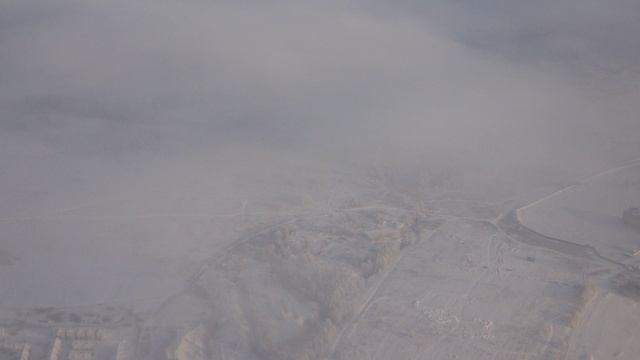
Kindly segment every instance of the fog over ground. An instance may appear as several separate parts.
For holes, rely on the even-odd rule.
[[[1,0],[0,5],[0,359],[186,360],[209,359],[368,359],[408,358],[547,359],[635,358],[639,320],[640,268],[637,231],[621,223],[622,210],[639,202],[638,166],[622,166],[640,158],[640,2],[634,0],[445,1],[133,0]]]
[[[10,0],[3,3],[0,15],[0,73],[2,193],[6,199],[24,192],[54,192],[94,187],[96,181],[111,183],[128,173],[128,166],[144,177],[146,166],[161,178],[163,168],[167,177],[188,175],[193,171],[211,175],[208,181],[217,182],[225,166],[254,167],[258,176],[266,168],[279,171],[293,166],[283,159],[294,155],[300,162],[326,162],[343,166],[374,161],[411,164],[440,161],[489,167],[491,173],[552,170],[622,161],[637,155],[638,107],[640,8],[636,1],[545,1],[525,4],[494,0],[481,4],[471,1],[394,2],[334,1],[313,2],[271,1],[60,1]]]
[[[424,174],[436,174],[436,185],[472,192],[492,191],[502,198],[531,187],[553,186],[639,156],[639,137],[640,7],[636,1],[546,1],[524,4],[496,0],[478,4],[472,1],[393,2],[335,1],[310,2],[276,1],[60,1],[8,0],[0,7],[0,207],[4,217],[34,216],[114,203],[110,211],[140,214],[177,211],[223,213],[291,190],[316,192],[316,201],[356,187],[343,173],[364,174],[372,168],[395,173],[407,183],[418,183]]]

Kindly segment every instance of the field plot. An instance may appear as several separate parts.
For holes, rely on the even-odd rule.
[[[462,221],[447,224],[407,254],[381,286],[369,303],[359,322],[348,331],[337,350],[337,359],[383,359],[394,357],[405,359],[560,359],[575,318],[590,290],[581,274],[592,270],[590,265],[581,264],[553,252],[515,243],[495,228],[484,223]]]
[[[565,240],[579,244],[592,246],[603,255],[617,261],[626,261],[635,262],[634,255],[640,248],[640,231],[623,225],[622,216],[625,209],[632,207],[639,207],[640,199],[640,163],[613,171],[608,171],[586,179],[557,193],[551,197],[520,209],[519,218],[525,225],[538,232],[548,236]]]

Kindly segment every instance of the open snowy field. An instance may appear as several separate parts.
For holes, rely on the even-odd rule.
[[[0,0],[0,360],[640,360],[640,231],[622,223],[624,209],[640,206],[640,20],[640,0],[449,1],[310,0]]]
[[[571,202],[571,189],[533,201],[513,212],[514,201],[485,202],[445,193],[416,201],[403,191],[403,183],[368,175],[355,192],[345,191],[318,202],[325,194],[321,185],[302,196],[301,188],[291,185],[289,196],[280,196],[260,203],[228,201],[228,212],[181,212],[181,202],[176,200],[146,211],[127,204],[125,200],[44,215],[3,218],[1,228],[8,241],[3,242],[1,318],[4,325],[3,347],[22,355],[26,345],[35,358],[45,358],[53,353],[109,359],[126,347],[130,358],[227,359],[385,359],[393,357],[404,359],[531,359],[634,358],[636,342],[625,340],[624,334],[640,330],[636,302],[640,297],[640,283],[632,254],[609,259],[607,249],[630,248],[634,232],[618,222],[611,222],[612,235],[629,234],[629,243],[613,244],[592,237],[578,238],[585,232],[580,221],[561,218],[588,211],[577,205],[605,203],[585,200],[587,192]],[[630,198],[616,193],[638,175],[634,166],[590,179],[580,187],[611,194],[608,209],[613,215],[615,204],[626,206]],[[81,331],[61,338],[55,331]],[[531,190],[530,199],[543,190]],[[576,226],[572,232],[559,225]]]

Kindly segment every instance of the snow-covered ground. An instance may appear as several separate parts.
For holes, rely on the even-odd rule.
[[[545,236],[589,247],[597,253],[600,260],[624,265],[617,270],[611,269],[597,273],[584,273],[585,281],[595,283],[601,281],[585,301],[566,345],[564,359],[634,359],[640,351],[634,335],[640,331],[640,310],[637,305],[640,298],[638,249],[640,249],[640,231],[623,224],[622,212],[629,207],[637,207],[640,202],[640,164],[636,163],[599,173],[539,201],[518,210],[520,221],[526,226]]]
[[[640,248],[640,232],[623,224],[622,215],[627,208],[640,206],[640,163],[637,162],[626,166],[609,170],[589,177],[549,197],[519,209],[518,214],[521,222],[530,228],[545,235],[579,244],[593,246],[601,255],[615,260],[635,263],[634,256]]]
[[[304,191],[294,186],[263,200],[219,199],[217,209],[204,206],[215,196],[195,186],[160,202],[157,191],[149,194],[157,203],[140,198],[100,201],[81,207],[1,218],[3,239],[0,256],[0,354],[10,359],[24,357],[35,360],[48,358],[137,359],[247,359],[635,359],[637,343],[624,334],[638,332],[640,289],[634,254],[638,246],[638,233],[622,225],[619,216],[625,207],[632,206],[639,193],[640,166],[631,166],[592,177],[549,197],[536,187],[522,197],[531,200],[514,213],[507,193],[494,201],[448,192],[433,193],[422,198],[375,178],[364,181],[343,178],[342,192],[328,192],[319,187]],[[196,198],[203,204],[190,211],[183,203],[193,203]]]

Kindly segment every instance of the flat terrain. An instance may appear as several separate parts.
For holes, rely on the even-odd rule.
[[[505,199],[492,202],[448,194],[417,199],[374,182],[361,185],[359,193],[339,194],[324,199],[321,195],[277,197],[258,203],[229,201],[228,211],[185,211],[177,200],[173,210],[118,210],[118,204],[106,203],[30,216],[6,216],[0,220],[3,241],[0,250],[0,359],[414,359],[634,359],[640,350],[630,334],[640,332],[640,275],[635,254],[640,247],[639,233],[625,227],[619,218],[623,209],[640,197],[640,166],[628,166],[592,176],[575,185],[525,201]]]

